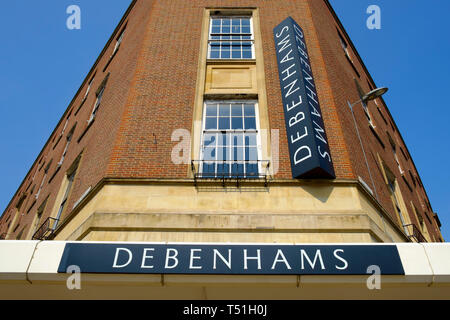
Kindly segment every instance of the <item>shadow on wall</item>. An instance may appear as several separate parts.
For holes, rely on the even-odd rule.
[[[326,203],[328,200],[333,190],[333,187],[329,187],[324,185],[319,185],[321,186],[303,186],[303,189],[316,199],[320,200],[322,203]]]

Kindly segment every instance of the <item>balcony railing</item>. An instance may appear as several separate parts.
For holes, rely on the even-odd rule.
[[[33,235],[32,240],[45,240],[49,238],[53,233],[56,228],[57,224],[59,220],[54,218],[48,217],[45,221]]]
[[[408,235],[411,241],[420,243],[425,242],[427,242],[426,238],[423,235],[419,229],[415,224],[409,224],[404,226],[408,231]]]
[[[200,181],[215,180],[220,181],[224,184],[228,181],[234,181],[239,185],[239,181],[263,181],[265,186],[268,184],[270,177],[269,171],[270,161],[266,160],[231,161],[231,160],[216,161],[206,160],[193,160],[191,163],[191,169],[193,173],[195,186]]]

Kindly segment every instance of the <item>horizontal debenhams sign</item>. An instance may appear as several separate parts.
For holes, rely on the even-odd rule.
[[[369,266],[377,265],[380,269],[382,274],[397,275],[403,275],[404,272],[396,245],[268,245],[246,244],[227,245],[207,244],[174,244],[80,243],[67,243],[57,272],[65,273],[69,266],[78,266],[83,273],[172,274],[194,274],[275,275],[300,275],[304,274],[315,275],[365,275]]]

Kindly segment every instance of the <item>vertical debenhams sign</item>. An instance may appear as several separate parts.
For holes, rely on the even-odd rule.
[[[285,117],[293,178],[326,178],[331,179],[335,178],[333,166],[317,93],[303,31],[293,18],[289,17],[274,29],[274,35],[281,88]]]

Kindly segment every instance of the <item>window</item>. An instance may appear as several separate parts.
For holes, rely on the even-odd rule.
[[[91,78],[91,79],[88,84],[88,86],[86,90],[85,95],[83,99],[86,99],[89,93],[92,86],[92,85],[95,75]]]
[[[24,226],[16,237],[16,240],[21,240],[22,237],[25,229],[25,228]]]
[[[342,35],[338,32],[338,33],[340,40],[341,45],[347,57],[350,59],[350,53],[349,55],[348,45],[346,41],[344,39]]]
[[[405,214],[402,210],[402,208],[400,205],[400,200],[398,194],[397,186],[397,182],[395,177],[389,169],[385,167],[385,170],[387,181],[388,186],[394,206],[394,208],[400,220],[402,226],[407,236],[409,233],[407,226],[408,224],[406,220],[405,222]]]
[[[67,139],[64,151],[63,152],[60,161],[58,162],[58,166],[60,166],[62,165],[64,160],[67,153],[68,148],[70,143],[72,139],[72,138],[76,125],[71,129],[71,130],[67,136]]]
[[[92,111],[90,119],[88,120],[88,124],[89,124],[94,120],[99,107],[101,103],[102,97],[106,86],[102,85],[98,93],[97,94],[96,103],[95,101],[94,107]]]
[[[363,101],[362,100],[363,109],[366,116],[368,120],[369,124],[372,128],[375,128],[375,124],[374,126],[368,107],[367,104]]]
[[[233,17],[211,17],[208,47],[208,59],[254,59],[254,40],[252,22],[252,17],[240,17],[237,16]]]
[[[415,180],[413,175],[411,171],[409,170],[408,170],[410,177],[413,183],[414,187],[416,187],[416,180]]]
[[[38,210],[32,226],[33,233],[32,234],[32,240],[34,240],[34,236],[38,229],[39,228],[41,219],[45,208],[47,203],[48,197],[44,202],[39,208]]]
[[[77,170],[73,170],[71,173],[66,176],[67,178],[67,186],[62,200],[56,217],[56,221],[54,225],[54,229],[56,228],[58,223],[61,218],[61,216],[66,206],[70,191],[71,191],[72,185],[75,177],[76,171]]]
[[[397,147],[391,136],[390,136],[388,132],[386,132],[392,149],[395,161],[396,161],[400,174],[404,175],[404,172],[401,166],[397,153]]]
[[[38,199],[42,189],[45,181],[47,177],[52,161],[51,159],[50,161],[46,167],[44,173],[43,180],[42,178],[41,184],[38,190],[38,191],[35,196],[35,199]]]
[[[125,27],[121,32],[117,38],[115,46],[113,51],[113,55],[117,52],[123,39],[125,31]]]
[[[220,102],[210,101],[205,103],[202,140],[201,149],[201,157],[202,165],[200,169],[203,177],[228,178],[244,177],[249,178],[253,177],[258,178],[260,170],[259,166],[260,152],[261,148],[260,146],[259,127],[257,103],[253,101],[222,101]]]
[[[368,107],[368,106],[364,100],[363,102],[363,96],[365,95],[365,91],[364,90],[361,86],[359,82],[354,77],[354,80],[359,96],[361,100],[361,104],[362,104],[365,115],[367,118],[371,127],[374,129],[375,127],[372,120]]]
[[[417,209],[415,205],[411,202],[413,212],[414,212],[418,221],[421,233],[424,233],[420,235],[424,238],[422,242],[429,241],[430,237],[428,231],[428,229],[426,225],[422,215]]]
[[[340,42],[342,47],[344,51],[346,57],[351,66],[358,77],[358,78],[362,78],[361,77],[354,64],[352,59],[351,58],[350,53],[347,42],[346,42],[344,38],[338,29],[336,27]]]

